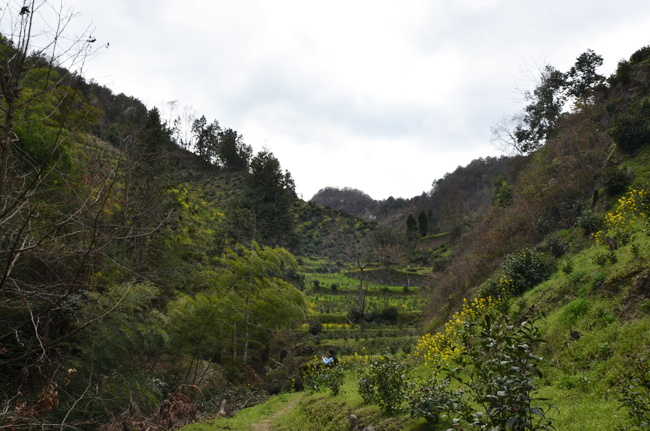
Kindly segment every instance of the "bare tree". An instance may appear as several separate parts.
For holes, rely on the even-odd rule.
[[[198,113],[196,111],[193,107],[189,105],[185,105],[182,110],[180,117],[181,121],[180,130],[181,146],[186,149],[191,150],[193,146],[193,137],[192,126],[194,122],[197,118]]]
[[[520,115],[504,116],[491,126],[491,143],[496,149],[510,156],[515,155],[523,156],[524,152],[522,148],[522,144],[518,141],[516,134],[517,127],[521,126],[522,116]]]

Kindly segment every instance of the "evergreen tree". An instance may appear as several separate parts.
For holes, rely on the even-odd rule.
[[[418,224],[412,214],[409,214],[409,215],[406,222],[407,234],[411,235],[416,234],[417,234],[418,230]]]
[[[248,229],[253,238],[266,245],[291,245],[294,241],[294,220],[290,210],[297,197],[295,193],[295,185],[290,173],[281,169],[280,163],[273,153],[267,150],[263,150],[252,159],[250,165],[250,174],[246,179],[243,197],[238,206],[249,211],[255,226],[249,226]]]
[[[230,128],[228,128],[219,133],[218,157],[223,166],[232,170],[241,170],[247,168],[250,162],[252,151],[252,147],[243,142],[243,138],[241,134],[238,135],[236,131]]]
[[[422,237],[426,236],[428,229],[428,219],[426,213],[423,211],[421,211],[418,217],[418,226],[420,233]]]

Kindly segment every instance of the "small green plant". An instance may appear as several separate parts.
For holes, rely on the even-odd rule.
[[[562,313],[565,318],[569,321],[572,322],[585,315],[588,311],[590,307],[589,301],[583,298],[578,298],[568,304],[563,308]]]
[[[589,208],[578,217],[576,221],[576,225],[584,229],[587,234],[591,234],[596,232],[600,230],[603,224],[603,217],[594,212]]]
[[[409,365],[389,354],[379,356],[369,359],[368,363],[360,372],[358,376],[358,387],[359,393],[365,403],[379,405],[383,410],[391,412],[399,411],[403,402],[407,399],[407,394],[412,385],[409,374],[412,368]]]
[[[642,356],[635,357],[634,364],[629,369],[628,373],[622,376],[623,383],[620,388],[619,397],[620,408],[627,410],[630,422],[630,426],[623,429],[636,430],[645,430],[650,429],[650,368],[647,358]]]
[[[550,254],[554,257],[558,258],[562,256],[567,252],[569,248],[569,244],[559,239],[556,235],[552,235],[546,239],[546,248]]]
[[[434,378],[433,380],[415,390],[411,396],[409,401],[412,417],[424,417],[428,422],[435,424],[442,418],[453,418],[460,415],[467,411],[470,407],[464,397],[464,391],[461,389],[453,391],[450,387],[450,383],[448,379],[440,380]]]
[[[587,275],[587,271],[585,270],[580,269],[580,270],[571,271],[573,272],[569,275],[569,280],[571,284],[575,286],[579,284],[584,280]]]
[[[323,329],[323,324],[319,321],[313,321],[309,323],[309,333],[314,336],[315,336],[321,333]]]
[[[573,273],[574,267],[573,263],[571,259],[565,259],[560,265],[560,269],[565,275],[569,276]]]
[[[593,257],[593,262],[600,266],[604,266],[609,263],[617,263],[617,258],[616,254],[614,250],[602,250],[595,253]]]
[[[598,289],[603,286],[604,283],[606,279],[606,275],[602,272],[598,272],[593,275],[591,282],[591,284],[594,289]]]
[[[480,410],[468,409],[462,412],[462,417],[454,419],[454,424],[459,424],[461,419],[467,421],[471,427],[480,429],[517,430],[547,430],[552,427],[552,419],[546,415],[550,407],[543,408],[535,397],[537,390],[534,381],[535,377],[542,377],[540,367],[544,359],[534,353],[534,349],[544,342],[540,334],[540,330],[535,324],[539,319],[539,313],[531,307],[528,311],[528,318],[516,326],[506,314],[494,316],[488,313],[472,321],[465,322],[462,329],[458,334],[461,340],[461,348],[454,362],[457,366],[442,367],[450,377],[458,382],[466,393],[470,402],[477,406]]]

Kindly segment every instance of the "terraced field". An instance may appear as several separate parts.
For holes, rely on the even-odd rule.
[[[307,321],[298,329],[304,333],[304,342],[301,346],[305,356],[324,352],[332,347],[340,355],[351,355],[362,352],[373,354],[381,352],[410,352],[420,333],[419,325],[425,300],[422,295],[423,285],[426,280],[427,269],[413,269],[407,272],[384,274],[377,270],[364,271],[365,312],[366,330],[361,333],[359,323],[358,272],[340,265],[334,267],[325,261],[303,258],[301,270],[305,277],[305,293],[308,306]]]

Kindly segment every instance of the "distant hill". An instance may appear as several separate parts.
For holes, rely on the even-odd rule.
[[[325,207],[330,207],[337,210],[343,210],[355,216],[368,218],[372,210],[375,209],[379,202],[375,200],[361,190],[347,187],[341,189],[334,187],[325,187],[317,192],[309,201],[313,203]]]
[[[309,202],[337,210],[343,210],[369,221],[373,221],[405,231],[405,221],[410,213],[416,217],[422,211],[431,213],[435,219],[439,230],[451,230],[456,224],[468,222],[488,212],[493,203],[493,194],[496,183],[498,189],[506,185],[515,183],[519,172],[527,165],[527,158],[502,156],[481,158],[474,160],[464,167],[460,166],[450,173],[445,174],[443,178],[433,181],[432,189],[418,196],[406,199],[390,197],[383,200],[375,200],[361,190],[346,187],[344,188],[328,187],[322,189],[311,198]]]

